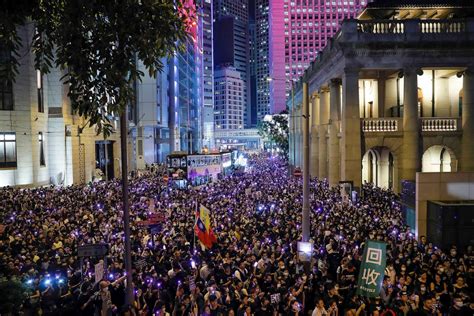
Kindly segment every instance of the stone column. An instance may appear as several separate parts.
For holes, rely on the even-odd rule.
[[[341,102],[340,98],[341,94],[341,80],[338,78],[334,79],[331,79],[329,87],[330,91],[330,121],[328,126],[329,130],[329,152],[328,177],[329,185],[332,186],[338,185],[340,178],[340,151],[339,140],[338,135],[340,131],[340,107]]]
[[[403,136],[402,155],[401,159],[402,163],[402,175],[401,180],[408,180],[415,181],[417,171],[420,171],[420,155],[419,151],[420,141],[420,136],[419,132],[420,128],[420,121],[418,115],[418,102],[417,79],[416,69],[412,68],[404,69],[404,102],[403,125]]]
[[[319,143],[318,134],[319,126],[318,128],[319,122],[319,105],[320,101],[319,96],[316,92],[313,96],[311,104],[311,147],[310,158],[310,173],[312,177],[316,177],[320,174],[318,172],[319,170]]]
[[[328,159],[327,154],[327,140],[326,136],[327,130],[327,126],[329,118],[329,94],[327,88],[322,88],[320,92],[320,106],[319,113],[320,113],[319,117],[320,121],[319,130],[319,178],[323,179],[328,177],[327,162]]]
[[[342,115],[341,164],[341,181],[353,181],[353,185],[360,188],[362,180],[361,132],[359,102],[359,77],[357,69],[345,69],[342,81],[343,100]]]
[[[463,79],[463,88],[462,111],[462,135],[461,152],[460,163],[461,171],[466,172],[474,172],[474,68],[469,68],[464,72]]]

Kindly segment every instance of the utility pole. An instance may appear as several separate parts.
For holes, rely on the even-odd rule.
[[[128,183],[128,173],[127,140],[128,136],[127,119],[127,112],[128,106],[126,105],[123,111],[120,115],[121,148],[122,189],[123,215],[125,241],[124,239],[125,247],[124,257],[126,276],[126,286],[125,305],[128,307],[132,306],[134,299],[132,279],[131,245],[130,234],[130,216],[129,212]]]
[[[310,230],[310,223],[309,208],[310,210],[309,195],[310,191],[309,184],[310,180],[309,165],[310,158],[309,141],[309,101],[308,84],[306,80],[306,75],[303,78],[303,103],[302,107],[303,116],[302,114],[303,122],[303,171],[302,169],[303,177],[303,198],[302,221],[302,242],[309,242]]]
[[[292,136],[293,140],[292,141],[293,161],[293,167],[295,167],[296,161],[296,136],[295,131],[296,133],[295,126],[295,112],[294,93],[294,83],[292,79],[291,81],[291,87],[292,107],[291,111],[292,127]]]

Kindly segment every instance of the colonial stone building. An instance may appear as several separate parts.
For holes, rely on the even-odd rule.
[[[90,182],[96,175],[96,169],[101,168],[109,179],[120,175],[120,150],[119,133],[114,133],[108,140],[96,135],[95,129],[88,127],[84,119],[72,114],[67,88],[60,80],[62,74],[59,69],[52,69],[51,73],[45,75],[34,69],[34,56],[31,51],[31,41],[34,29],[31,25],[19,27],[19,35],[23,40],[23,47],[19,53],[19,73],[14,82],[0,82],[0,186],[34,186],[52,184],[73,184]],[[3,50],[0,53],[0,58],[8,58],[11,52]]]
[[[312,63],[294,89],[295,96],[286,101],[293,118],[290,122],[290,160],[294,165],[303,166],[303,127],[305,120],[309,120],[310,136],[310,171],[312,176],[327,178],[330,184],[334,185],[341,181],[352,181],[357,188],[365,181],[400,192],[402,180],[414,181],[418,172],[437,172],[474,171],[474,2],[461,0],[379,0],[369,4],[357,19],[345,20],[342,24],[341,29]]]

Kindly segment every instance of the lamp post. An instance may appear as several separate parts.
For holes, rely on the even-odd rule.
[[[309,213],[310,205],[309,201],[310,189],[309,184],[310,186],[309,159],[310,161],[309,134],[309,102],[308,83],[304,75],[303,88],[303,103],[302,107],[303,127],[303,194],[302,222],[302,242],[309,242],[310,230],[310,220]]]
[[[303,117],[303,157],[303,196],[302,219],[302,242],[308,242],[310,235],[310,218],[309,213],[310,205],[309,201],[310,189],[309,184],[310,180],[309,167],[310,154],[309,145],[309,102],[308,83],[305,76],[303,82],[303,98],[302,113],[301,117]],[[293,137],[293,164],[296,160],[295,139],[295,130],[294,99],[294,84],[291,80],[292,112],[291,110]],[[285,80],[283,79],[277,79],[269,77],[268,76],[267,81],[278,80]]]
[[[296,158],[296,147],[295,145],[296,141],[295,126],[295,122],[294,107],[295,109],[294,102],[294,83],[292,79],[291,82],[291,98],[292,102],[290,115],[292,122],[292,138],[288,139],[293,141],[291,141],[292,147],[292,159],[293,167],[295,166]],[[287,79],[279,78],[267,77],[267,81],[269,82],[274,81],[283,81],[286,83]]]
[[[134,300],[133,289],[131,251],[130,224],[129,204],[128,189],[128,169],[127,144],[128,130],[127,126],[128,120],[126,115],[127,111],[127,105],[124,110],[120,115],[121,147],[122,191],[123,216],[124,226],[124,245],[125,247],[124,258],[126,274],[126,293],[125,300],[126,306],[132,306]]]

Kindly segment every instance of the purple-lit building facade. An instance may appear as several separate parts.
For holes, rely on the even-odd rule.
[[[333,37],[338,30],[343,19],[354,18],[370,0],[270,0],[269,13],[269,38],[270,76],[272,80],[270,84],[270,113],[278,113],[286,109],[285,101],[291,90],[291,81],[299,78],[310,63],[325,46],[329,38]]]

